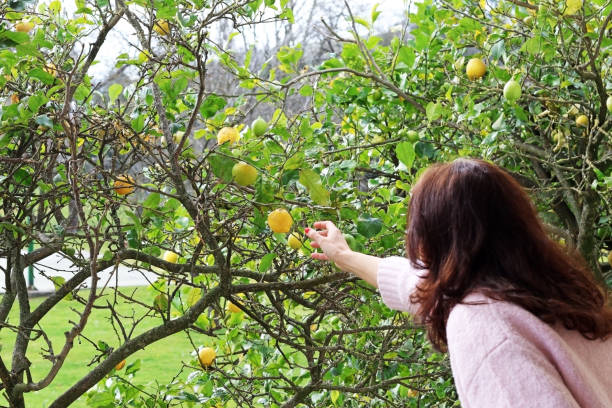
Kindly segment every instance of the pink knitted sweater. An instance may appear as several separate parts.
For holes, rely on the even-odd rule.
[[[553,408],[579,407],[588,408],[612,408],[612,337],[605,341],[585,339],[579,332],[568,330],[560,326],[550,326],[519,306],[506,302],[492,300],[481,294],[475,293],[466,297],[465,302],[482,301],[486,304],[472,305],[459,304],[452,309],[446,326],[450,361],[460,401],[464,408],[548,407]],[[414,269],[406,258],[393,257],[380,260],[377,281],[383,301],[390,308],[414,313],[417,307],[408,300],[424,271]]]

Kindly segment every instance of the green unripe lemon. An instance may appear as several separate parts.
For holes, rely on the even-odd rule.
[[[267,122],[260,117],[258,117],[252,124],[252,129],[255,136],[261,136],[265,134],[268,127],[268,126]]]
[[[297,250],[301,248],[302,244],[302,242],[299,237],[296,233],[291,233],[287,241],[289,246],[290,247],[295,250]]]
[[[522,94],[521,86],[517,81],[513,80],[509,80],[505,85],[503,90],[503,94],[506,99],[510,102],[514,102],[520,98]]]
[[[238,184],[242,186],[248,186],[254,184],[256,180],[258,175],[258,171],[252,166],[246,163],[242,162],[238,162],[233,166],[232,170],[232,174],[234,181]]]

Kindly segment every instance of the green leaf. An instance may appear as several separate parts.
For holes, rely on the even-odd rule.
[[[55,77],[52,75],[44,71],[43,69],[39,68],[34,68],[28,72],[28,75],[32,78],[38,79],[46,85],[51,85],[55,82]]]
[[[310,169],[305,169],[300,171],[299,181],[309,192],[311,199],[316,203],[320,205],[329,206],[330,204],[330,193],[323,186],[321,182],[320,176],[314,171]]]
[[[151,209],[156,209],[159,205],[161,198],[160,194],[155,192],[154,193],[150,193],[149,195],[143,203],[143,207]]]
[[[287,160],[284,166],[284,169],[289,170],[297,169],[301,167],[302,167],[303,162],[304,158],[304,154],[301,150]]]
[[[232,168],[235,163],[231,160],[227,160],[227,158],[217,155],[212,155],[208,156],[208,160],[211,166],[213,172],[217,177],[225,182],[229,183],[232,179]]]
[[[114,84],[109,87],[108,91],[110,100],[109,103],[113,103],[118,97],[121,93],[124,87],[120,84]]]
[[[431,102],[427,105],[426,110],[426,115],[429,121],[434,121],[440,117],[442,113],[442,107],[440,103],[437,103]]]
[[[136,132],[140,132],[144,129],[145,117],[143,114],[141,114],[137,116],[139,117],[134,118],[131,122],[132,129]]]
[[[357,229],[358,233],[366,237],[366,238],[370,238],[374,236],[379,233],[382,229],[382,223],[381,219],[373,217],[369,215],[364,215],[359,217],[357,221]]]
[[[262,257],[262,258],[259,265],[259,271],[262,273],[266,272],[271,266],[272,264],[273,259],[277,256],[276,253],[269,253]]]
[[[415,158],[415,153],[413,144],[405,141],[406,142],[401,142],[397,144],[396,149],[396,154],[398,158],[409,170],[412,166]]]
[[[217,112],[225,107],[227,103],[225,99],[216,95],[211,94],[203,101],[200,110],[200,114],[206,119],[214,116]]]
[[[398,54],[398,61],[403,63],[408,68],[412,68],[416,57],[414,51],[411,47],[403,46],[399,49]]]
[[[44,126],[48,128],[52,128],[53,127],[53,123],[49,117],[45,114],[46,115],[40,115],[35,118],[35,122],[40,125]]]
[[[126,375],[135,373],[140,370],[141,365],[141,361],[140,359],[136,359],[135,361],[127,365],[125,373],[126,373]]]

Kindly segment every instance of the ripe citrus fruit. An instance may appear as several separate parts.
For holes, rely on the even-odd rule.
[[[198,353],[198,357],[201,364],[205,367],[209,367],[213,362],[216,357],[216,353],[214,349],[210,347],[205,347],[201,349],[200,349]]]
[[[166,295],[162,293],[159,293],[154,299],[153,305],[155,310],[159,312],[163,312],[167,310],[168,304],[168,299]]]
[[[612,95],[608,97],[606,103],[607,110],[611,113],[612,113]]]
[[[222,144],[228,141],[232,144],[236,143],[240,138],[240,134],[236,128],[232,127],[224,127],[218,132],[217,137],[218,144]]]
[[[576,119],[576,123],[578,126],[587,127],[588,127],[589,124],[589,120],[587,116],[585,115],[579,115]]]
[[[115,371],[116,369],[117,371],[122,369],[126,364],[126,360],[124,359],[118,363],[115,367]]]
[[[297,250],[301,248],[302,244],[302,242],[300,238],[297,233],[291,233],[288,239],[288,244],[292,249]]]
[[[227,311],[231,313],[239,313],[243,311],[236,305],[230,301],[228,301],[226,308]]]
[[[506,99],[510,102],[514,102],[520,98],[522,93],[521,86],[517,81],[513,80],[509,80],[505,85],[503,90],[503,94]]]
[[[18,104],[20,101],[20,99],[18,95],[17,94],[13,94],[10,96],[10,100],[11,104]]]
[[[113,186],[115,191],[118,195],[126,195],[131,193],[135,190],[134,183],[134,179],[129,176],[119,176],[115,181]]]
[[[255,167],[243,162],[238,162],[233,166],[232,170],[232,174],[234,181],[238,184],[242,186],[246,186],[254,184],[257,178],[258,173]]]
[[[466,68],[466,73],[469,79],[473,80],[481,78],[485,75],[486,71],[486,66],[483,61],[479,58],[473,58],[468,61]]]
[[[271,230],[276,233],[285,233],[289,232],[293,223],[292,217],[287,210],[283,209],[277,209],[268,214],[267,222]]]
[[[15,25],[15,30],[18,32],[28,33],[29,32],[33,29],[34,25],[34,23],[30,22],[20,22],[16,24]]]
[[[252,124],[252,129],[255,136],[260,136],[264,135],[268,127],[268,126],[267,122],[260,117],[258,117]]]
[[[57,75],[57,68],[54,64],[50,62],[45,65],[45,68],[44,66],[42,70],[56,78]]]
[[[172,263],[176,263],[179,257],[180,256],[176,253],[171,251],[165,251],[163,255],[163,259],[164,261]]]
[[[153,28],[155,32],[156,32],[160,35],[165,36],[169,34],[170,33],[170,29],[168,21],[164,20],[160,20],[155,23]]]

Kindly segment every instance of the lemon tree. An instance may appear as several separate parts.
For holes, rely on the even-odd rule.
[[[9,375],[0,376],[11,407],[37,406],[38,395],[52,395],[51,407],[132,405],[150,407],[185,404],[207,407],[372,406],[457,406],[447,357],[429,347],[423,330],[410,317],[387,309],[374,289],[330,265],[310,260],[311,247],[301,234],[316,220],[331,219],[340,226],[351,248],[380,256],[402,255],[410,188],[426,166],[461,156],[482,157],[504,166],[532,193],[550,236],[581,252],[599,279],[612,283],[608,255],[612,246],[609,203],[612,174],[610,135],[610,5],[605,2],[541,2],[419,1],[407,10],[400,32],[384,33],[377,6],[364,16],[345,9],[349,29],[341,34],[323,26],[336,52],[311,62],[300,44],[283,45],[268,61],[255,63],[256,46],[241,48],[235,38],[253,26],[296,24],[288,1],[172,1],[132,3],[79,0],[72,16],[59,1],[39,3],[17,0],[4,7],[0,31],[0,158],[2,194],[0,252],[8,260],[10,279],[0,305],[4,349],[0,355]],[[134,354],[177,332],[187,332],[191,342],[164,370],[177,374],[172,384],[140,382],[144,368]],[[53,280],[55,292],[30,311],[24,269],[53,255],[74,266],[67,278]],[[135,76],[130,83],[98,83],[91,73],[101,48],[121,23],[133,32],[128,51],[116,57],[113,70],[130,70]],[[131,298],[94,278],[121,265],[135,274],[153,274],[144,299]],[[65,317],[64,337],[43,344],[44,318],[60,302],[70,302],[74,314]],[[59,384],[64,363],[71,360],[73,347],[87,347],[92,357],[75,383]],[[82,334],[93,309],[102,311],[116,329],[97,340]],[[118,297],[133,304],[133,313],[118,313]],[[30,367],[28,361],[41,353],[47,363]],[[18,321],[7,321],[10,309],[19,308]],[[213,29],[225,21],[235,23],[225,31]],[[76,289],[92,281],[87,297]],[[16,24],[32,22],[31,30]],[[93,44],[85,54],[82,43]]]

